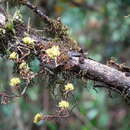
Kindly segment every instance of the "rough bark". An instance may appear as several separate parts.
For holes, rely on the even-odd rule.
[[[106,88],[115,90],[116,91],[120,93],[121,94],[125,95],[130,96],[129,94],[130,92],[130,77],[127,77],[125,72],[122,72],[116,69],[103,64],[102,64],[90,59],[84,59],[84,62],[82,63],[80,63],[80,59],[76,57],[72,57],[72,58],[71,62],[77,66],[82,70],[85,72],[86,72],[84,76],[85,77],[95,81],[98,81],[106,84],[108,86],[105,86]]]

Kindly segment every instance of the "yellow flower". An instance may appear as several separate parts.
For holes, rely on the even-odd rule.
[[[18,54],[16,52],[12,52],[9,57],[9,59],[17,59],[18,58]]]
[[[65,85],[65,91],[70,91],[74,90],[74,87],[72,83],[67,83],[69,84]]]
[[[63,100],[59,102],[58,106],[61,108],[68,108],[69,106],[69,102]]]
[[[14,77],[10,80],[10,84],[9,82],[10,86],[15,86],[21,83],[21,81],[18,77]]]
[[[34,44],[34,42],[35,40],[30,37],[25,37],[22,39],[24,43],[25,44],[29,45],[30,44]]]
[[[53,47],[46,50],[47,55],[51,58],[54,59],[58,56],[60,55],[59,46],[53,46]]]
[[[28,64],[25,62],[24,62],[19,65],[19,69],[24,69],[29,70]]]
[[[37,123],[43,119],[43,115],[41,113],[37,113],[34,118],[33,121],[35,123]]]

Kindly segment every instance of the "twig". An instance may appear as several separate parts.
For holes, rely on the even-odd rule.
[[[48,16],[45,15],[47,14],[44,14],[41,10],[36,7],[38,6],[33,5],[28,1],[21,1],[20,3],[26,6],[32,10],[41,17],[44,21],[48,23],[50,21]]]

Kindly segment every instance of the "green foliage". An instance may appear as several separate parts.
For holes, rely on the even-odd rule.
[[[30,66],[32,71],[35,72],[39,72],[40,68],[40,63],[38,59],[36,58],[30,62]]]

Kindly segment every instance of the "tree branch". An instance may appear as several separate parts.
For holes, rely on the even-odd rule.
[[[85,72],[84,77],[92,80],[97,81],[104,83],[109,86],[104,86],[108,88],[108,89],[112,89],[120,93],[121,94],[126,95],[128,99],[129,97],[130,99],[130,77],[127,77],[125,72],[122,72],[116,69],[103,64],[97,62],[93,60],[88,59],[84,59],[84,62],[82,63],[80,63],[80,59],[77,57],[71,57],[71,62],[77,67],[81,70]]]
[[[41,36],[35,33],[30,31],[28,35],[32,38],[33,36],[35,39],[35,44],[32,49],[30,46],[24,44],[22,39],[25,34],[26,30],[26,28],[24,24],[17,20],[19,19],[17,19],[13,21],[15,31],[17,32],[13,33],[6,26],[2,28],[5,29],[5,33],[2,33],[0,38],[1,44],[2,45],[8,47],[9,45],[11,50],[15,51],[21,55],[21,57],[18,63],[25,59],[25,61],[28,59],[29,55],[25,55],[23,58],[23,54],[25,54],[31,51],[31,54],[33,54],[39,58],[41,63],[42,69],[46,68],[54,70],[54,69],[59,71],[59,66],[61,72],[65,70],[67,68],[67,71],[72,71],[77,74],[75,75],[80,75],[80,72],[82,72],[82,76],[88,79],[101,82],[106,84],[107,86],[106,87],[107,89],[111,89],[119,93],[128,99],[130,99],[130,79],[129,75],[126,75],[126,73],[109,66],[105,65],[102,64],[88,58],[84,58],[83,53],[81,50],[76,48],[74,44],[70,45],[73,41],[73,40],[69,38],[69,35],[67,35],[67,30],[59,20],[52,20],[42,13],[34,6],[33,7],[30,3],[26,3],[25,5],[32,9],[35,12],[41,16],[44,20],[50,24],[47,25],[51,27],[51,30],[55,31],[53,33],[55,37],[56,35],[57,41],[52,38],[50,41],[50,38],[43,39],[43,36]],[[53,46],[55,46],[53,45],[59,46],[62,53],[63,54],[58,57],[60,59],[59,63],[55,60],[49,59],[49,58],[46,54],[45,50]],[[4,47],[1,48],[1,53],[5,53],[5,50],[3,50]],[[20,47],[22,49],[19,51]],[[71,67],[67,67],[66,68],[67,65]]]

